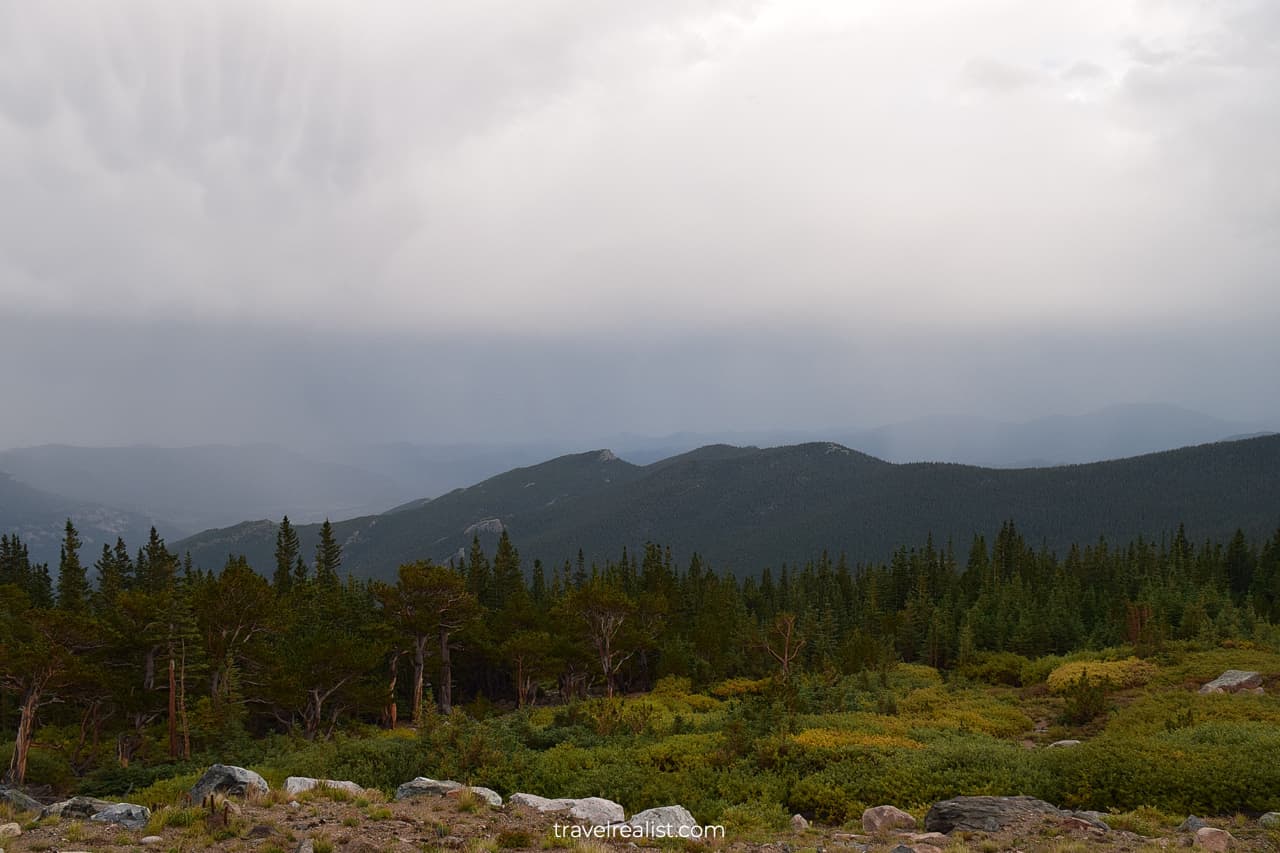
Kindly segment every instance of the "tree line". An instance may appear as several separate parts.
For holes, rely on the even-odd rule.
[[[1140,539],[1118,548],[1101,539],[1058,555],[1032,545],[1008,521],[991,541],[976,535],[961,562],[951,544],[899,548],[884,564],[855,566],[825,554],[801,566],[781,566],[741,580],[705,564],[696,554],[681,564],[655,543],[599,565],[579,559],[548,568],[537,560],[527,567],[505,531],[491,556],[476,538],[466,558],[443,565],[423,560],[400,566],[395,584],[342,576],[342,548],[327,520],[309,561],[287,516],[277,528],[274,567],[253,567],[237,555],[212,572],[170,551],[156,532],[134,553],[119,539],[86,567],[79,534],[68,520],[55,581],[45,565],[33,564],[18,536],[0,536],[0,725],[15,736],[4,780],[21,784],[39,730],[57,732],[57,746],[77,775],[111,764],[181,760],[220,743],[281,732],[316,740],[351,726],[420,723],[425,713],[450,713],[461,700],[478,713],[490,706],[520,706],[647,689],[662,676],[683,676],[702,686],[731,678],[788,677],[798,670],[850,673],[908,660],[961,671],[995,652],[1036,656],[1125,643],[1147,654],[1169,639],[1271,638],[1280,619],[1280,529],[1267,541],[1191,542],[1182,527],[1159,542]]]

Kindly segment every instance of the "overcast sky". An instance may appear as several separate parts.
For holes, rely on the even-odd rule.
[[[0,443],[522,439],[672,431],[872,425],[941,411],[1023,418],[1132,401],[1170,401],[1236,420],[1280,422],[1280,3],[1166,0],[886,2],[831,0],[473,0],[430,2],[0,0],[0,381],[4,398]]]

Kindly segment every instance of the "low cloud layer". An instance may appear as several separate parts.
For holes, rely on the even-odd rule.
[[[0,338],[0,377],[23,403],[7,416],[0,446],[48,440],[175,443],[269,437],[491,437],[869,423],[943,410],[1026,416],[1130,400],[1165,399],[1241,419],[1276,418],[1274,321],[1280,314],[1280,170],[1272,150],[1280,125],[1280,8],[1269,2],[877,3],[668,0],[643,4],[470,2],[0,2],[0,291],[12,329]],[[163,389],[154,411],[144,412],[147,387]]]

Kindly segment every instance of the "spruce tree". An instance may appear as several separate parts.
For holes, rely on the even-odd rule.
[[[342,562],[342,553],[341,546],[336,540],[330,521],[326,518],[322,525],[316,551],[315,572],[317,582],[325,586],[339,586],[339,572]]]
[[[57,606],[64,611],[75,613],[84,613],[88,608],[90,591],[85,568],[80,560],[79,551],[83,543],[71,520],[67,518],[64,530],[64,539],[60,550],[59,575],[57,582]]]
[[[292,572],[300,556],[300,544],[298,534],[286,514],[282,520],[277,532],[275,551],[276,568],[273,577],[273,584],[278,594],[287,592],[293,580]]]

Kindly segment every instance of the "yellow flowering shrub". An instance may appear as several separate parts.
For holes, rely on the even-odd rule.
[[[1074,661],[1060,665],[1050,673],[1046,682],[1052,693],[1063,694],[1086,672],[1090,682],[1106,684],[1113,688],[1127,688],[1145,685],[1157,672],[1156,667],[1150,663],[1131,657],[1123,660],[1113,661]]]

